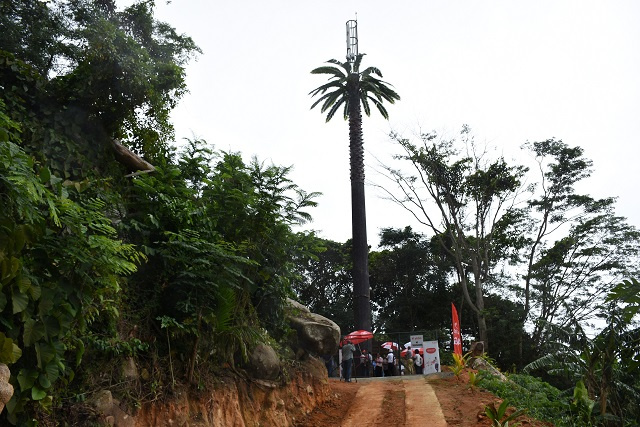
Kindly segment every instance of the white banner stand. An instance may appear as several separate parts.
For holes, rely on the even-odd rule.
[[[423,375],[434,373],[441,372],[438,341],[423,341],[424,357]]]

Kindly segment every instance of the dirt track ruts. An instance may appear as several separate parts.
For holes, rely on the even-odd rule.
[[[341,424],[342,427],[369,426],[389,426],[400,427],[398,415],[403,416],[405,426],[416,426],[443,427],[447,425],[436,396],[432,388],[423,377],[418,375],[406,377],[371,378],[363,378],[357,379],[361,384],[354,400]],[[392,418],[395,413],[397,418]]]

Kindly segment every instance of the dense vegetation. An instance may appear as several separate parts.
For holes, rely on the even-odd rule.
[[[335,320],[345,332],[354,329],[352,244],[323,240],[297,226],[308,222],[316,194],[303,191],[289,179],[290,168],[244,160],[240,153],[219,151],[200,139],[189,140],[177,150],[169,114],[185,91],[184,66],[199,50],[192,40],[153,18],[153,1],[143,1],[119,12],[112,0],[0,1],[0,362],[9,365],[15,393],[0,421],[28,425],[35,419],[57,422],[72,420],[71,404],[84,401],[87,391],[110,387],[131,405],[155,399],[182,383],[201,387],[219,366],[240,370],[255,344],[266,341],[285,352],[290,334],[283,313],[286,296],[295,296],[316,312]],[[443,352],[450,348],[450,301],[457,302],[466,337],[483,337],[495,362],[505,370],[526,369],[564,392],[543,386],[545,395],[560,412],[547,417],[580,424],[570,403],[575,391],[592,412],[580,415],[592,423],[632,426],[640,420],[638,328],[638,231],[615,214],[613,198],[595,199],[575,189],[589,176],[591,165],[581,149],[554,139],[528,144],[536,167],[514,164],[477,150],[467,127],[459,139],[447,140],[425,133],[418,142],[391,135],[402,154],[384,168],[391,182],[384,188],[425,226],[421,233],[409,227],[381,229],[379,249],[368,254],[374,332],[437,330]],[[135,386],[118,380],[123,360],[134,357],[143,381]],[[536,381],[523,375],[522,386]]]
[[[15,393],[1,417],[13,423],[27,423],[35,414],[60,420],[68,416],[64,403],[82,399],[87,388],[113,385],[117,365],[124,357],[136,357],[147,378],[143,389],[130,396],[134,403],[160,395],[178,382],[200,382],[208,367],[243,364],[254,344],[264,341],[285,342],[289,333],[282,311],[295,273],[294,259],[304,260],[317,245],[313,234],[293,231],[292,227],[310,220],[306,208],[314,206],[315,193],[307,194],[288,179],[290,168],[245,161],[238,153],[216,151],[201,140],[189,141],[179,153],[172,148],[173,136],[168,114],[185,91],[184,64],[198,49],[190,38],[153,19],[153,2],[140,2],[120,12],[111,1],[33,2],[0,2],[2,25],[0,60],[0,278],[1,362],[9,364]],[[153,164],[153,172],[135,170],[128,161],[137,157]],[[127,158],[113,156],[118,142],[131,150]],[[98,376],[115,368],[114,375]]]

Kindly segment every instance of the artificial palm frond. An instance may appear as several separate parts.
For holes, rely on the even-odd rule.
[[[384,118],[388,119],[389,115],[381,102],[386,101],[393,104],[396,100],[400,100],[400,96],[392,89],[390,84],[382,80],[382,72],[376,67],[369,67],[360,73],[359,69],[364,54],[359,54],[353,64],[332,59],[326,62],[332,64],[339,65],[342,69],[332,66],[321,66],[311,71],[312,74],[329,74],[330,81],[308,93],[313,97],[320,95],[311,106],[311,110],[322,103],[321,112],[329,111],[326,117],[327,122],[331,120],[340,106],[344,104],[344,116],[345,120],[349,117],[350,105],[349,99],[352,95],[360,103],[365,114],[369,117],[371,110],[370,101],[374,103],[377,109]],[[349,93],[355,87],[355,93]]]
[[[332,106],[328,113],[326,117],[326,122],[329,122],[334,115],[335,113],[344,102],[345,104],[345,98],[342,98]]]

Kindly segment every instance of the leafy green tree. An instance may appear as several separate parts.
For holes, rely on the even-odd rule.
[[[397,331],[431,330],[451,327],[450,303],[455,297],[448,286],[446,278],[448,270],[438,263],[431,252],[431,242],[425,236],[415,232],[409,226],[403,229],[383,228],[380,233],[380,251],[371,253],[371,276],[373,301],[377,309],[376,330]]]
[[[159,321],[173,339],[172,348],[183,349],[191,355],[190,362],[185,368],[187,380],[193,380],[197,360],[205,360],[209,354],[214,356],[213,362],[225,362],[232,366],[247,360],[249,349],[257,342],[266,339],[262,331],[267,330],[273,337],[282,338],[286,331],[283,310],[285,298],[291,291],[291,283],[296,276],[294,261],[309,256],[314,240],[312,235],[293,232],[292,227],[310,218],[306,209],[314,206],[315,193],[307,194],[288,179],[290,168],[264,165],[255,160],[247,165],[239,154],[217,152],[207,147],[204,140],[192,140],[175,160],[157,166],[156,173],[135,178],[133,191],[127,198],[127,215],[121,226],[131,240],[139,243],[149,257],[149,261],[134,278],[140,286],[131,305],[138,308],[137,320],[145,323],[145,330],[151,330]]]
[[[71,46],[65,44],[70,33],[65,16],[60,9],[42,1],[36,0],[24,0],[20,1],[2,0],[0,6],[0,49],[13,53],[18,57],[30,64],[44,77],[60,69],[60,56],[65,53],[72,54],[69,50]]]
[[[315,239],[312,234],[293,231],[293,227],[303,224],[312,218],[306,210],[317,205],[313,199],[320,193],[307,193],[292,182],[288,176],[292,167],[266,166],[255,158],[246,165],[239,154],[223,153],[221,159],[214,168],[213,176],[208,186],[203,192],[203,199],[207,201],[206,213],[213,222],[224,240],[237,246],[239,254],[254,262],[243,272],[246,279],[243,285],[267,330],[279,338],[286,328],[282,311],[286,297],[291,289],[291,282],[295,276],[294,259],[309,256],[309,248],[314,246]]]
[[[397,158],[413,166],[414,174],[407,174],[397,167],[385,166],[387,175],[400,191],[389,196],[407,209],[432,232],[455,265],[465,300],[476,314],[480,338],[485,340],[486,317],[493,309],[483,301],[491,293],[505,295],[517,304],[521,335],[519,341],[520,367],[524,359],[524,346],[543,352],[550,333],[548,325],[565,325],[575,319],[586,321],[591,319],[613,285],[624,278],[636,276],[639,245],[638,231],[614,212],[614,198],[595,199],[575,191],[576,184],[590,176],[591,162],[583,156],[583,149],[570,147],[555,139],[526,144],[536,160],[539,173],[528,186],[522,184],[529,171],[527,167],[508,165],[503,159],[489,160],[486,152],[478,149],[467,128],[463,128],[461,141],[440,139],[434,134],[423,134],[421,144],[416,144],[395,134],[391,137],[405,152]],[[527,323],[532,326],[531,336],[525,332]]]
[[[1,2],[7,13],[2,22],[6,29],[1,60],[3,85],[7,88],[2,95],[14,119],[25,122],[23,143],[29,145],[29,149],[47,159],[52,170],[67,178],[80,179],[99,170],[104,175],[104,165],[112,165],[114,140],[118,140],[153,161],[166,154],[166,144],[174,136],[168,113],[186,91],[184,71],[185,62],[199,50],[189,37],[178,35],[172,27],[153,19],[153,2],[140,1],[121,11],[116,11],[113,1],[96,2],[87,0],[68,2],[58,1]],[[34,72],[29,73],[16,64],[16,60],[35,66]]]
[[[523,247],[525,240],[521,233],[524,226],[524,213],[515,204],[517,195],[522,191],[522,181],[527,169],[522,166],[509,166],[502,157],[493,161],[487,160],[484,152],[478,151],[470,134],[469,128],[465,126],[461,132],[462,145],[468,150],[464,153],[455,146],[455,140],[438,140],[437,134],[422,134],[420,143],[416,144],[394,133],[391,138],[405,153],[395,157],[410,164],[414,173],[406,173],[390,166],[382,166],[399,190],[399,194],[388,191],[390,197],[413,214],[416,219],[431,231],[454,266],[465,302],[476,315],[479,338],[488,347],[485,298],[487,287],[499,282],[495,267],[506,261],[517,259],[517,251]]]
[[[561,141],[553,139],[526,145],[535,156],[541,174],[540,183],[530,201],[532,231],[525,257],[527,268],[524,277],[524,316],[534,322],[533,338],[535,347],[540,348],[548,339],[549,331],[546,327],[551,324],[563,326],[577,319],[583,322],[593,318],[609,291],[624,278],[637,276],[640,235],[637,229],[615,214],[613,198],[596,199],[576,192],[575,185],[590,176],[592,162],[584,157],[581,147],[570,147]]]
[[[70,199],[70,193],[76,192],[76,183],[62,180],[25,153],[19,146],[20,127],[4,113],[4,103],[0,102],[0,196],[3,207],[0,216],[0,323],[3,327],[3,348],[13,348],[13,353],[2,352],[3,361],[11,363],[11,378],[15,391],[7,407],[6,419],[13,424],[24,420],[34,402],[47,410],[53,403],[52,388],[58,380],[70,381],[74,375],[73,369],[80,363],[85,348],[83,340],[91,333],[91,325],[98,319],[116,317],[117,303],[124,276],[134,272],[142,256],[133,246],[119,241],[110,220],[104,215],[105,201],[78,193],[76,202]]]
[[[305,305],[313,312],[329,318],[340,326],[343,334],[355,330],[353,315],[353,301],[351,289],[352,277],[351,241],[340,243],[328,240],[319,239],[318,244],[320,248],[313,257],[301,257],[295,260],[297,272],[296,279],[292,282],[292,286],[298,300]]]
[[[371,316],[370,291],[368,265],[368,249],[366,227],[366,216],[364,182],[364,154],[361,110],[364,110],[365,114],[370,115],[370,102],[374,105],[383,117],[387,119],[388,113],[382,102],[394,103],[401,98],[387,83],[381,80],[382,74],[377,67],[369,67],[360,72],[360,66],[364,54],[358,54],[353,62],[340,62],[334,59],[327,61],[332,66],[322,66],[311,71],[312,74],[330,74],[329,82],[311,91],[310,95],[315,96],[320,95],[311,108],[322,103],[321,112],[327,112],[326,120],[328,123],[342,105],[344,119],[349,121],[352,214],[354,318],[357,329],[371,330],[372,323]]]
[[[637,279],[633,278],[631,279],[624,280],[615,286],[607,297],[607,302],[616,301],[624,305],[624,313],[626,320],[630,322],[640,311],[640,283]]]

